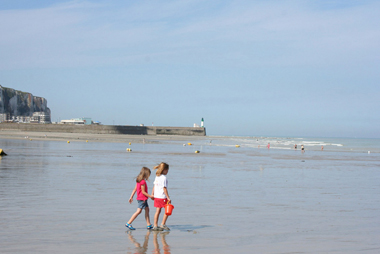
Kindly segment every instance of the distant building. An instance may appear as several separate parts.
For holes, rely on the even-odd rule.
[[[79,118],[83,120],[85,125],[89,125],[93,124],[93,122],[91,118],[87,118],[83,117],[85,118]]]
[[[84,125],[91,125],[93,123],[91,118],[72,118],[74,119],[66,120],[61,120],[60,124],[67,124]]]
[[[0,116],[0,122],[4,122],[8,121],[9,117],[9,113],[1,113]]]
[[[50,116],[50,114],[48,114],[45,112],[34,112],[31,118],[30,119],[30,123],[43,123],[41,124],[51,123]]]
[[[0,122],[4,122],[23,123],[27,123],[46,124],[51,123],[50,117],[50,113],[48,112],[34,112],[32,116],[24,116],[20,115],[16,116],[11,116],[9,115],[11,114],[7,113],[0,114]]]

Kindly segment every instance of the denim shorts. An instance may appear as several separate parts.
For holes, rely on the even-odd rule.
[[[143,209],[147,207],[149,208],[148,201],[149,200],[137,200],[138,202],[138,208]]]

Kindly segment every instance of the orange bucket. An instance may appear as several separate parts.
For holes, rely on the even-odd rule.
[[[172,204],[167,203],[165,206],[165,213],[168,217],[169,216],[172,214],[172,209],[173,211],[174,207]]]

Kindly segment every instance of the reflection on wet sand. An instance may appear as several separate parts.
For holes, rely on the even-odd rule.
[[[160,254],[161,253],[160,248],[158,241],[158,235],[160,235],[160,239],[162,244],[163,253],[166,254],[170,254],[170,246],[167,244],[166,239],[166,235],[170,233],[171,232],[167,232],[169,231],[159,233],[158,231],[153,231],[154,238],[153,239],[154,246],[155,248],[154,253]]]
[[[162,249],[164,254],[170,254],[170,247],[167,243],[166,240],[166,236],[171,232],[165,232],[153,231],[147,230],[147,232],[145,236],[143,245],[136,241],[132,234],[132,231],[126,231],[126,232],[131,243],[135,245],[135,249],[131,252],[127,252],[130,253],[134,253],[143,254],[147,253],[148,247],[149,237],[152,232],[153,235],[154,253],[156,253],[160,254],[161,252],[160,246],[159,244],[158,237],[160,237],[160,240],[162,245]]]
[[[129,239],[135,246],[135,252],[133,253],[146,253],[146,252],[148,248],[148,244],[150,232],[151,231],[147,230],[147,234],[145,236],[144,242],[142,246],[141,245],[140,243],[136,241],[136,240],[133,236],[131,232],[132,231],[126,231],[127,234]]]

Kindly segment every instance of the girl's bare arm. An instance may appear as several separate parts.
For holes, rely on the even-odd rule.
[[[154,187],[153,185],[152,192],[152,196],[153,198],[151,199],[154,199]]]
[[[133,197],[136,192],[136,185],[134,189],[135,190],[133,190],[129,200],[130,205],[131,204],[133,200]]]
[[[169,196],[168,191],[166,187],[163,188],[163,189],[168,201],[168,203],[171,203],[171,200]]]
[[[154,198],[154,196],[153,195],[149,195],[146,191],[145,193],[145,184],[143,185],[141,185],[141,190],[144,195],[150,198]]]

